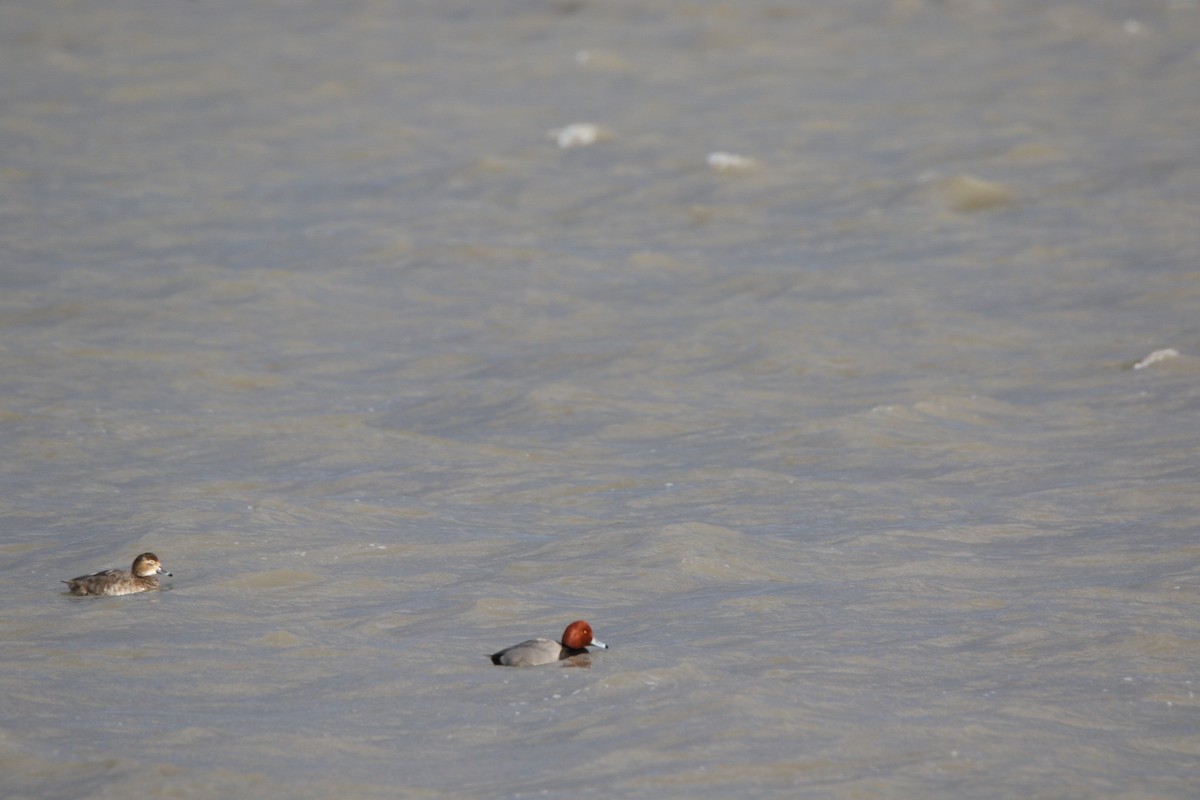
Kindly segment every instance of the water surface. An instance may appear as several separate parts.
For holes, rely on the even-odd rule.
[[[1192,797],[1200,748],[1200,557],[1196,454],[1200,448],[1200,161],[1200,9],[1195,2],[372,2],[47,2],[0,6],[0,519],[4,528],[0,768],[9,797],[290,797]],[[485,655],[530,636],[551,636],[583,617],[612,648],[565,668],[497,669]],[[120,598],[67,598],[58,580],[128,562],[152,548],[175,574],[164,592]],[[598,126],[594,144],[562,149],[553,133],[575,122]],[[714,169],[711,153],[745,157],[742,167]]]

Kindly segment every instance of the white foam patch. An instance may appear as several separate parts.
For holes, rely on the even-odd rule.
[[[1165,348],[1154,351],[1133,365],[1133,370],[1139,370],[1170,359],[1180,357],[1179,351],[1173,348]]]
[[[559,147],[565,149],[588,146],[598,141],[601,135],[601,130],[597,125],[589,123],[573,123],[560,128],[549,131],[548,135],[555,140]]]
[[[757,167],[757,162],[749,157],[725,151],[715,151],[709,153],[706,160],[709,167],[718,171],[748,170]]]

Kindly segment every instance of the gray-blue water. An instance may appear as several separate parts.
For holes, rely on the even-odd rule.
[[[0,5],[0,769],[5,797],[416,797],[1193,798],[1200,761],[1200,223],[1200,5],[1191,0],[869,2],[371,1],[15,0]],[[485,654],[585,617],[611,648],[571,668],[499,669]],[[129,561],[152,549],[174,573],[163,592],[117,598],[68,598],[58,580]],[[596,139],[565,148],[564,128]]]

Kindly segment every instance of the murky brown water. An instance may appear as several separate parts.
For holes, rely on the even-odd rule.
[[[1200,272],[1200,6],[1195,2],[347,2],[50,2],[0,5],[0,589],[0,772],[7,797],[603,797],[1192,798],[1200,750],[1200,494]],[[611,647],[570,668],[498,669],[485,655],[583,617]],[[67,598],[57,580],[128,562],[152,548],[175,574],[167,591],[121,598]]]

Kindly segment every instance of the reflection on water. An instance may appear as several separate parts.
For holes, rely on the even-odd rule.
[[[1191,797],[1197,748],[1196,388],[1197,108],[1194,54],[1200,11],[1192,4],[672,3],[660,4],[167,4],[131,0],[95,8],[57,2],[0,6],[1,171],[0,364],[5,590],[1,762],[11,796],[381,797],[558,794],[962,797],[988,785],[1001,795]],[[498,646],[587,617],[612,649],[535,670],[496,670],[487,658]],[[150,549],[176,573],[163,591],[115,598],[65,598],[57,581]],[[546,135],[586,121],[599,134],[568,149]]]

